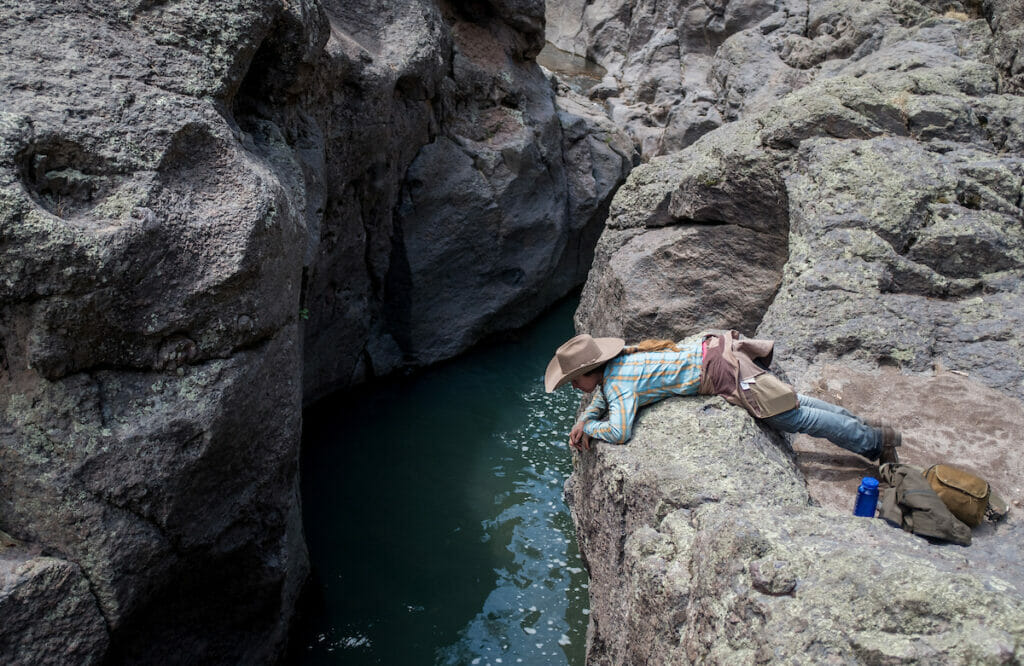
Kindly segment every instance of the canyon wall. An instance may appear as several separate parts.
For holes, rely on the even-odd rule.
[[[1020,569],[1024,479],[1013,424],[1024,414],[1024,299],[1024,102],[1020,61],[1024,11],[1014,2],[868,2],[597,2],[584,4],[548,25],[569,49],[592,54],[610,71],[598,92],[612,111],[627,107],[645,115],[660,98],[682,114],[626,126],[649,160],[635,169],[614,198],[576,318],[577,329],[597,335],[680,338],[715,326],[777,340],[776,366],[798,389],[897,423],[904,431],[904,460],[919,467],[948,461],[982,473],[1015,504],[1009,520],[977,529],[970,548],[933,545],[883,523],[849,516],[858,478],[876,472],[868,462],[826,444],[781,441],[717,399],[677,399],[641,413],[634,441],[579,456],[566,490],[592,580],[587,663],[746,663],[772,661],[1015,663],[1024,658],[1024,571]],[[683,83],[644,99],[645,84],[632,67],[644,57],[682,72]],[[716,129],[682,118],[701,85],[712,92]],[[650,36],[639,50],[624,46],[640,35]]]
[[[533,60],[543,43],[542,2],[377,2],[342,0],[135,0],[118,2],[0,2],[4,71],[0,112],[0,627],[2,653],[12,663],[268,663],[280,655],[298,591],[308,571],[297,487],[302,405],[328,391],[453,356],[484,337],[524,324],[583,280],[610,196],[633,164],[633,144],[589,101],[557,90]]]
[[[320,86],[333,91],[319,161],[327,165],[318,207],[319,241],[312,244],[304,281],[305,394],[309,400],[329,389],[452,357],[484,337],[523,325],[584,280],[611,195],[633,165],[633,146],[592,101],[555,96],[554,87],[533,60],[543,45],[543,2],[441,3],[422,1],[385,3],[355,2],[325,3],[331,35],[325,47],[336,73]]]
[[[43,2],[0,2],[4,70],[0,125],[0,648],[14,663],[193,662],[267,663],[279,656],[307,565],[297,493],[301,405],[333,390],[454,356],[477,341],[525,323],[589,275],[576,324],[596,334],[683,336],[705,326],[736,326],[778,338],[780,368],[803,390],[854,391],[942,369],[965,373],[972,404],[1018,414],[1024,393],[1021,324],[1024,9],[1010,0],[857,2],[600,0],[544,4],[537,0],[444,1],[294,0],[155,0]],[[740,415],[680,401],[665,404],[669,434],[642,420],[634,444],[581,459],[568,489],[593,584],[589,656],[594,662],[765,659],[824,645],[822,654],[851,660],[930,659],[949,651],[963,661],[1021,661],[1019,546],[1020,524],[1013,519],[978,539],[974,564],[900,534],[807,506],[800,457]],[[582,98],[535,65],[546,33],[553,43],[602,64],[606,77]],[[863,605],[864,577],[885,571],[895,557],[894,597]],[[700,444],[695,462],[656,475],[668,444]],[[962,600],[932,607],[952,571]],[[967,456],[961,431],[950,429],[947,457]],[[907,447],[923,455],[927,425],[918,420]],[[1005,455],[1000,482],[1020,480],[1015,457]],[[917,418],[896,394],[887,406],[897,417]],[[764,458],[736,470],[736,446]],[[858,612],[834,614],[836,589]],[[815,568],[827,552],[846,564],[834,570]],[[987,434],[1001,447],[1012,435],[1001,425]],[[639,155],[645,160],[610,202]]]

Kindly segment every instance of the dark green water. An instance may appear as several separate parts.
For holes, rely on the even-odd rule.
[[[315,578],[294,639],[296,662],[310,664],[583,664],[587,608],[587,577],[580,560],[562,487],[572,467],[566,440],[579,398],[570,390],[544,394],[542,373],[556,346],[573,335],[571,316],[576,302],[566,302],[512,341],[481,349],[435,369],[387,385],[323,401],[306,412],[302,464],[304,521]]]

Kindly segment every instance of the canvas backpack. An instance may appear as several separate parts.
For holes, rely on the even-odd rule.
[[[925,477],[933,489],[943,502],[956,517],[971,527],[979,525],[987,515],[996,521],[1007,513],[1007,505],[984,479],[964,470],[948,464],[935,464],[925,472]]]
[[[909,532],[922,536],[967,546],[971,544],[972,536],[970,527],[958,519],[946,506],[931,488],[920,468],[900,463],[887,463],[879,467],[880,479],[890,486],[880,496],[879,517]]]

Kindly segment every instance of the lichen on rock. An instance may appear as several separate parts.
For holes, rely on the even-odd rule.
[[[1009,119],[1022,102],[1003,50],[1020,27],[1020,14],[999,1],[950,9],[932,2],[787,5],[779,16],[760,17],[759,35],[738,31],[711,45],[723,124],[672,155],[655,157],[636,169],[617,195],[576,315],[577,330],[632,339],[686,336],[713,326],[777,340],[775,367],[799,389],[904,427],[907,461],[924,467],[947,459],[973,469],[1020,502],[1023,485],[1019,466],[1001,463],[1016,444],[1003,420],[1019,412],[1024,389],[1024,358],[1021,354],[1021,194],[1024,189],[1018,123]],[[766,450],[744,429],[749,417],[732,407],[733,429],[709,436],[700,420],[716,401],[679,399],[642,411],[633,442],[619,448],[604,445],[578,458],[566,492],[592,578],[588,663],[743,663],[777,661],[1013,663],[1024,651],[1024,573],[1020,568],[1020,516],[981,529],[969,550],[933,545],[884,524],[849,516],[856,480],[875,471],[866,461],[826,443],[795,440],[795,466],[757,467]],[[806,480],[810,501],[794,499],[782,484]],[[578,36],[609,37],[585,25]],[[729,484],[723,485],[716,470],[730,466]],[[759,245],[745,239],[754,231],[765,237]],[[696,504],[690,499],[703,493],[715,500]],[[618,70],[624,91],[632,83]]]

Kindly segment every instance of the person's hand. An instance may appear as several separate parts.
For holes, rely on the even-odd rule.
[[[590,437],[583,429],[583,422],[581,421],[574,425],[570,432],[569,442],[571,447],[579,451],[590,450]]]

